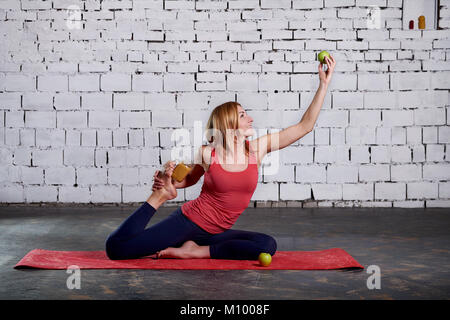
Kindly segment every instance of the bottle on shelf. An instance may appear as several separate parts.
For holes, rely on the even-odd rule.
[[[425,29],[425,16],[421,15],[418,19],[418,28],[421,29]]]

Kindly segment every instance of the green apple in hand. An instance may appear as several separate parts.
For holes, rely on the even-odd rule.
[[[261,265],[265,267],[270,265],[272,260],[272,258],[270,254],[268,253],[260,253],[260,254],[258,259]]]
[[[326,64],[325,57],[326,55],[329,59],[330,58],[330,54],[326,51],[321,51],[318,56],[318,60],[323,64]]]

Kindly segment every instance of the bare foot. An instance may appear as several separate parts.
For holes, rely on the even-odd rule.
[[[170,247],[161,251],[157,253],[157,258],[179,258],[183,259],[196,258],[209,258],[209,246],[199,246],[193,241],[190,240],[185,242],[182,246],[178,248]]]
[[[173,170],[168,174],[161,173],[157,176],[164,182],[164,186],[160,189],[155,190],[154,192],[156,193],[161,192],[162,195],[168,200],[174,199],[177,195],[177,191],[175,187],[172,182],[171,173],[172,175]]]

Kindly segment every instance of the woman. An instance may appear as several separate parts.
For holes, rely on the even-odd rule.
[[[326,58],[327,72],[318,64],[320,85],[311,104],[304,114],[300,122],[281,131],[248,141],[248,137],[253,135],[252,119],[237,102],[228,102],[216,107],[209,118],[207,127],[217,134],[207,138],[211,145],[200,147],[198,155],[199,162],[182,182],[174,182],[171,177],[174,169],[174,162],[170,161],[166,163],[164,173],[160,175],[156,171],[154,177],[153,192],[148,199],[111,234],[106,241],[106,253],[110,259],[132,259],[156,254],[156,258],[199,258],[257,260],[260,253],[265,252],[274,255],[277,247],[275,239],[267,234],[230,229],[240,215],[247,208],[257,184],[258,176],[258,168],[267,153],[282,149],[298,140],[312,130],[317,119],[336,63],[334,57]],[[164,202],[177,197],[177,189],[189,187],[197,182],[205,174],[201,195],[196,199],[185,203],[164,220],[146,229],[144,229],[156,211]]]

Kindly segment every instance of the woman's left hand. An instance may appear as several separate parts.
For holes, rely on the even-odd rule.
[[[329,59],[326,55],[324,58],[327,65],[327,69],[326,73],[323,69],[322,63],[319,62],[319,74],[320,82],[326,85],[328,85],[331,80],[334,70],[336,63],[335,59],[330,55]]]

